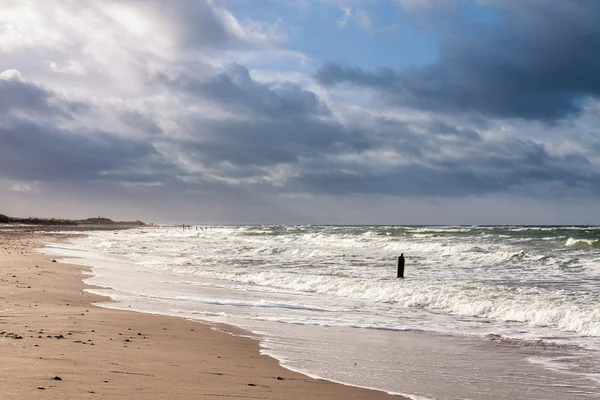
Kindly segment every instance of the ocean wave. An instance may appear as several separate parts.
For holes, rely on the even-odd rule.
[[[484,284],[443,284],[439,282],[423,283],[409,283],[392,280],[375,282],[367,280],[311,275],[283,274],[271,271],[265,271],[260,273],[235,275],[220,272],[219,278],[233,280],[251,284],[278,287],[309,293],[368,301],[372,303],[386,303],[406,308],[418,308],[452,315],[485,318],[501,321],[514,321],[541,327],[551,327],[566,332],[573,332],[586,336],[600,337],[600,309],[593,302],[586,299],[576,299],[562,292],[535,288],[518,288],[507,286],[492,286]]]
[[[600,248],[600,239],[593,240],[591,239],[575,239],[570,237],[565,244],[565,246],[570,247],[591,248]]]
[[[403,228],[421,234],[447,230],[448,236],[432,238],[403,237],[377,234],[393,229],[373,227],[355,228],[328,227],[280,228],[224,227],[212,230],[200,239],[181,231],[160,232],[136,235],[125,232],[119,235],[93,234],[88,242],[91,248],[124,254],[149,268],[171,275],[221,279],[257,289],[262,288],[280,296],[283,302],[236,304],[221,304],[235,306],[311,310],[311,306],[288,304],[281,292],[297,292],[315,294],[315,305],[322,299],[332,297],[344,298],[380,307],[419,309],[447,315],[483,318],[499,321],[511,321],[594,337],[600,337],[600,314],[596,262],[591,251],[589,256],[575,249],[600,246],[596,228],[563,234],[570,229],[561,228],[551,232],[552,240],[542,236],[532,240],[504,236],[509,229],[550,231],[554,228],[476,228],[486,232],[486,236],[463,236],[463,232],[474,227],[452,227]],[[407,255],[407,267],[411,279],[401,281],[394,279],[396,258],[401,252]],[[280,231],[286,234],[257,237],[243,234],[255,231]],[[560,267],[573,258],[577,260],[577,270]]]

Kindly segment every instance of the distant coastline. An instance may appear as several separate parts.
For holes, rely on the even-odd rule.
[[[88,227],[97,226],[129,227],[142,226],[146,226],[147,224],[141,221],[114,221],[108,218],[102,217],[89,218],[80,220],[68,219],[47,218],[33,217],[11,217],[0,213],[0,224],[38,225],[51,226],[59,225],[62,226],[84,226]]]

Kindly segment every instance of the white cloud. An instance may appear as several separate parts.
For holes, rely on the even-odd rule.
[[[253,44],[261,45],[274,46],[283,44],[289,40],[288,34],[284,28],[281,21],[268,22],[253,20],[248,20],[242,23],[232,14],[225,10],[218,10],[224,22],[230,31],[239,38]]]
[[[340,19],[336,21],[337,26],[342,29],[345,28],[352,17],[353,17],[351,9],[348,7],[341,7],[342,15]]]
[[[0,73],[0,79],[11,80],[15,80],[22,81],[23,79],[21,74],[19,70],[13,69],[9,69]]]
[[[11,186],[11,191],[16,192],[23,192],[21,193],[28,192],[38,192],[39,190],[38,185],[35,183],[13,183]]]

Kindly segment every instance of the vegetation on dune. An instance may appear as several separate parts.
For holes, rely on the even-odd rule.
[[[28,217],[29,218],[9,217],[0,213],[0,223],[9,224],[7,223],[36,225],[129,225],[142,226],[146,224],[141,221],[114,221],[108,218],[99,217],[95,218],[90,218],[82,220],[61,219],[51,218],[46,218]]]

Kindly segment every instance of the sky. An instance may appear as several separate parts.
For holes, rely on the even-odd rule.
[[[99,216],[158,223],[299,224],[600,224],[600,0],[117,0],[0,0],[0,213],[16,216],[83,218]]]

